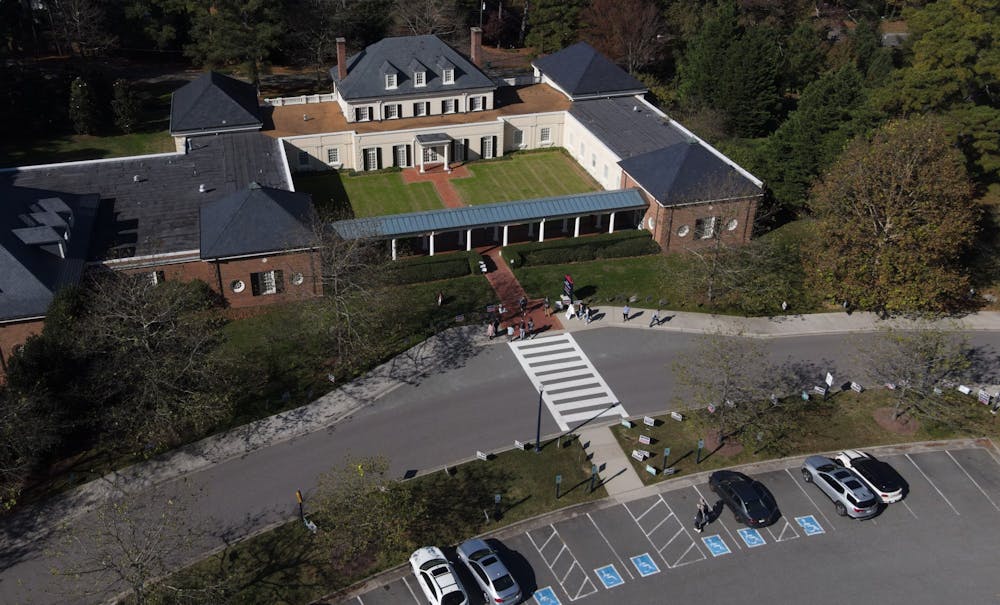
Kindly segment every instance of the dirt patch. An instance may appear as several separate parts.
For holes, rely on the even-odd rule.
[[[725,457],[735,456],[741,453],[744,448],[742,444],[732,438],[722,442],[720,448],[720,433],[717,431],[710,431],[705,438],[705,448],[703,454],[713,453]]]
[[[904,435],[913,435],[920,429],[920,423],[908,415],[904,415],[898,418],[894,417],[895,413],[892,407],[883,407],[875,410],[873,414],[874,419],[880,427],[892,433]]]

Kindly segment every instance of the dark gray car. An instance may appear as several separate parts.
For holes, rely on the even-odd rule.
[[[865,519],[875,516],[879,511],[879,501],[858,475],[853,471],[837,464],[831,459],[821,456],[810,456],[805,461],[801,470],[804,480],[809,483],[813,483],[834,502],[838,515],[860,519]]]
[[[488,602],[507,605],[515,604],[521,601],[521,592],[519,587],[496,552],[482,539],[475,538],[462,543],[457,549],[458,558],[468,567]]]

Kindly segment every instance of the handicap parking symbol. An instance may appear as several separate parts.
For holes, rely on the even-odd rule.
[[[740,536],[749,548],[754,548],[766,544],[765,540],[756,529],[750,528],[742,528],[738,530]]]
[[[795,520],[803,529],[807,535],[816,535],[825,533],[825,531],[817,521],[813,515],[807,515],[809,516],[796,517]]]
[[[701,539],[713,556],[716,557],[731,553],[730,549],[718,534],[712,536],[704,537]]]
[[[658,573],[660,570],[649,553],[635,556],[630,558],[641,577],[644,577]]]
[[[624,581],[613,565],[609,565],[596,569],[595,572],[605,588],[612,588],[620,585],[624,583]]]
[[[546,587],[536,591],[533,595],[537,605],[561,605],[561,604],[554,591],[551,587]]]

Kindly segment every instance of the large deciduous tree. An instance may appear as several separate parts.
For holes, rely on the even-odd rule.
[[[626,68],[632,74],[654,61],[662,44],[658,36],[663,36],[663,26],[659,8],[652,0],[595,0],[581,12],[582,37],[600,52]]]
[[[856,308],[888,314],[908,312],[946,312],[963,306],[970,285],[961,257],[973,240],[980,211],[971,201],[971,189],[962,156],[939,123],[929,118],[892,121],[875,132],[871,139],[859,138],[850,144],[814,191],[809,205],[819,219],[819,232],[811,262],[812,276],[829,295]]]
[[[458,34],[464,30],[464,22],[457,12],[454,0],[396,0],[393,7],[400,31],[406,35],[424,35],[431,34],[450,41]]]
[[[215,0],[197,8],[192,14],[191,42],[185,47],[185,53],[196,62],[207,67],[239,65],[245,68],[253,83],[259,85],[260,73],[280,43],[280,37],[284,29],[283,15],[278,4],[264,0]]]

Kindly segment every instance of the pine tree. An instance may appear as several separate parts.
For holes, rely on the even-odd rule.
[[[114,82],[113,89],[113,99],[111,103],[114,119],[115,126],[122,132],[127,134],[132,132],[136,125],[138,120],[138,103],[133,90],[129,82],[123,79],[119,79]]]
[[[77,77],[71,82],[69,115],[76,133],[81,134],[94,134],[98,127],[99,117],[93,93],[90,86],[83,78]]]
[[[535,0],[531,5],[531,11],[529,17],[530,28],[526,38],[526,44],[533,47],[540,53],[550,53],[569,45],[577,39],[579,14],[583,5],[582,0]]]

